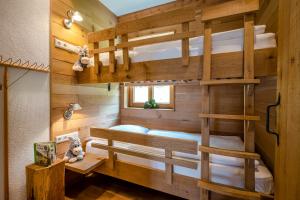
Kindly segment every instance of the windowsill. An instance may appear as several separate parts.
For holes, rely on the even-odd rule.
[[[125,107],[124,109],[138,110],[142,110],[155,111],[175,111],[175,109],[166,109],[162,108],[154,109],[146,109],[142,108],[130,107]]]

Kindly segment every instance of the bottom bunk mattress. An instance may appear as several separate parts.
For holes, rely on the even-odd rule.
[[[218,183],[242,188],[244,185],[244,169],[241,167],[226,165],[214,163],[210,163],[211,181]],[[261,161],[256,165],[255,178],[255,190],[262,193],[269,194],[273,193],[273,179],[272,175],[268,169],[264,165]],[[132,164],[160,170],[165,170],[165,163],[137,157],[123,154],[117,152],[117,160]],[[132,144],[120,142],[114,142],[113,146],[133,151],[136,151],[144,153],[163,155],[163,151],[159,149],[150,147],[146,147],[139,145]],[[197,178],[201,178],[201,161],[197,160],[195,161],[199,163],[197,169],[192,169],[180,166],[174,165],[174,173],[190,177]],[[86,146],[86,153],[92,153],[98,155],[102,157],[108,158],[108,151],[92,147],[92,143],[98,143],[103,145],[107,145],[107,139],[94,138],[93,140],[88,142]],[[187,159],[195,160],[196,159],[186,158]]]

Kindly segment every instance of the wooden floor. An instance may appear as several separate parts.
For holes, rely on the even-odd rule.
[[[69,184],[66,188],[66,200],[181,200],[183,199],[163,193],[140,186],[130,183],[112,178],[107,176],[99,175],[98,174],[87,178],[81,179],[79,183],[73,184]]]

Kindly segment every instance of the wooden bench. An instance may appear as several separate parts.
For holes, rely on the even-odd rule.
[[[105,159],[98,156],[94,154],[87,153],[84,158],[83,160],[75,162],[76,163],[67,163],[65,164],[65,168],[71,171],[85,175],[88,174],[98,167],[104,163]]]

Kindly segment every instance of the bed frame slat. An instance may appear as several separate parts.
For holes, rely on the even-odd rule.
[[[90,130],[92,138],[93,137],[95,137],[102,138],[110,140],[123,142],[136,144],[158,148],[165,149],[170,149],[173,151],[183,152],[185,153],[196,154],[197,156],[198,149],[198,145],[197,141],[187,140],[167,137],[141,134],[123,131],[109,129],[101,128],[91,128]]]
[[[159,155],[147,153],[144,153],[132,150],[129,150],[122,148],[110,146],[105,145],[96,143],[92,143],[92,147],[105,150],[109,150],[109,149],[116,153],[119,153],[133,156],[140,157],[146,159],[162,162],[174,165],[176,165],[189,168],[192,169],[197,169],[198,164],[199,160],[192,161],[192,160],[185,159],[177,157],[167,158],[163,155]]]

